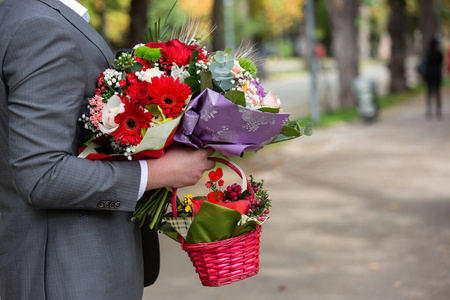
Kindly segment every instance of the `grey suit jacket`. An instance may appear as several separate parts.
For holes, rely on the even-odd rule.
[[[58,0],[4,0],[0,5],[0,231],[0,296],[2,300],[95,299],[115,300],[141,299],[143,287],[143,257],[140,231],[136,224],[129,221],[136,204],[140,179],[140,167],[138,162],[111,162],[83,160],[75,157],[85,135],[78,118],[86,110],[87,98],[93,95],[97,78],[108,65],[108,58],[114,57],[103,40],[88,23]]]

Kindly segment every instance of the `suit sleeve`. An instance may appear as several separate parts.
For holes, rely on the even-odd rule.
[[[114,162],[94,161],[77,158],[73,152],[73,146],[79,114],[85,93],[86,83],[85,57],[81,57],[80,41],[71,35],[68,25],[52,17],[38,16],[24,21],[10,41],[4,63],[4,72],[9,90],[8,104],[9,118],[9,157],[16,189],[27,204],[35,208],[86,209],[112,209],[132,211],[135,207],[138,194],[141,174],[139,162],[135,161]],[[107,201],[121,203],[110,208],[98,204]]]

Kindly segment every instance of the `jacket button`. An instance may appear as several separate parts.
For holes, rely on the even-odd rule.
[[[114,207],[117,209],[120,208],[121,204],[121,202],[116,202]]]
[[[111,202],[110,201],[106,201],[105,204],[105,208],[110,208],[111,206]]]
[[[106,207],[105,206],[105,202],[103,201],[99,201],[97,205],[97,207],[102,208]]]

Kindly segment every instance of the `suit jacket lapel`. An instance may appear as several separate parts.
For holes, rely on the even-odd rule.
[[[114,57],[109,47],[104,40],[91,25],[87,22],[70,8],[65,5],[58,0],[38,0],[48,5],[54,9],[58,11],[75,27],[84,35],[100,50],[107,61],[109,62],[109,59],[113,59]]]

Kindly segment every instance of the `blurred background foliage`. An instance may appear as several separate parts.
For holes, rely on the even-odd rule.
[[[354,107],[356,103],[351,91],[353,81],[358,75],[361,62],[374,60],[383,62],[388,66],[391,80],[390,92],[398,92],[409,90],[404,62],[411,57],[421,58],[429,40],[434,37],[440,40],[442,49],[446,54],[450,32],[450,0],[205,0],[179,0],[167,22],[172,26],[179,26],[191,17],[201,20],[207,26],[215,26],[209,46],[209,50],[222,49],[226,47],[236,48],[243,41],[255,45],[256,51],[263,60],[267,61],[272,59],[301,61],[300,65],[307,68],[314,55],[324,62],[331,62],[339,74],[340,100],[340,107]],[[132,47],[136,44],[144,41],[145,34],[158,18],[164,19],[176,0],[81,0],[81,4],[88,8],[91,18],[91,24],[105,39],[113,50]],[[308,17],[315,20],[314,39],[308,46],[305,22]],[[312,3],[314,7],[313,16],[307,16],[305,8],[306,3]],[[318,51],[307,51],[313,49]]]
[[[177,25],[191,17],[214,21],[213,7],[215,2],[222,2],[222,15],[225,10],[231,9],[235,31],[235,44],[240,44],[241,39],[251,39],[256,36],[261,37],[265,44],[272,46],[274,55],[282,57],[298,56],[302,53],[295,49],[304,34],[304,22],[305,18],[304,9],[305,0],[179,0],[169,20],[169,24]],[[91,23],[110,43],[113,48],[129,47],[130,25],[133,18],[145,14],[147,23],[138,25],[145,29],[160,17],[163,19],[175,1],[145,0],[82,0],[82,4],[88,8],[91,16]],[[359,11],[365,10],[369,13],[356,15],[356,21],[358,28],[370,31],[370,39],[372,46],[378,44],[382,36],[386,33],[390,7],[390,3],[397,0],[358,0]],[[329,53],[331,49],[332,34],[330,17],[330,13],[327,8],[332,0],[315,0],[316,39],[325,45]],[[433,6],[434,1],[435,20],[430,23],[438,21],[439,33],[446,36],[450,34],[450,0],[421,0]],[[408,35],[413,36],[419,27],[420,0],[406,0],[405,2],[408,19]],[[131,12],[132,3],[145,3],[146,11]],[[371,56],[377,57],[377,51],[373,48]],[[347,0],[339,0],[345,4]],[[220,31],[223,27],[215,30]]]
[[[264,59],[300,60],[307,69],[312,58],[311,53],[323,61],[331,61],[339,74],[339,98],[341,108],[350,108],[357,105],[352,84],[359,73],[360,63],[369,60],[382,61],[387,65],[392,79],[389,87],[391,92],[400,92],[408,90],[406,60],[411,57],[421,58],[429,40],[434,37],[440,39],[443,51],[447,48],[450,31],[450,0],[208,0],[179,0],[168,21],[171,27],[180,25],[191,17],[202,20],[205,25],[216,27],[211,37],[210,50],[239,46],[243,41],[254,45],[259,56]],[[104,37],[113,49],[129,48],[144,40],[148,27],[160,18],[164,19],[176,0],[82,0],[82,4],[90,10],[91,23]],[[305,6],[309,1],[313,1],[313,18],[315,22],[314,36],[315,40],[308,45],[305,22],[307,18]],[[318,49],[312,52],[307,49]]]

